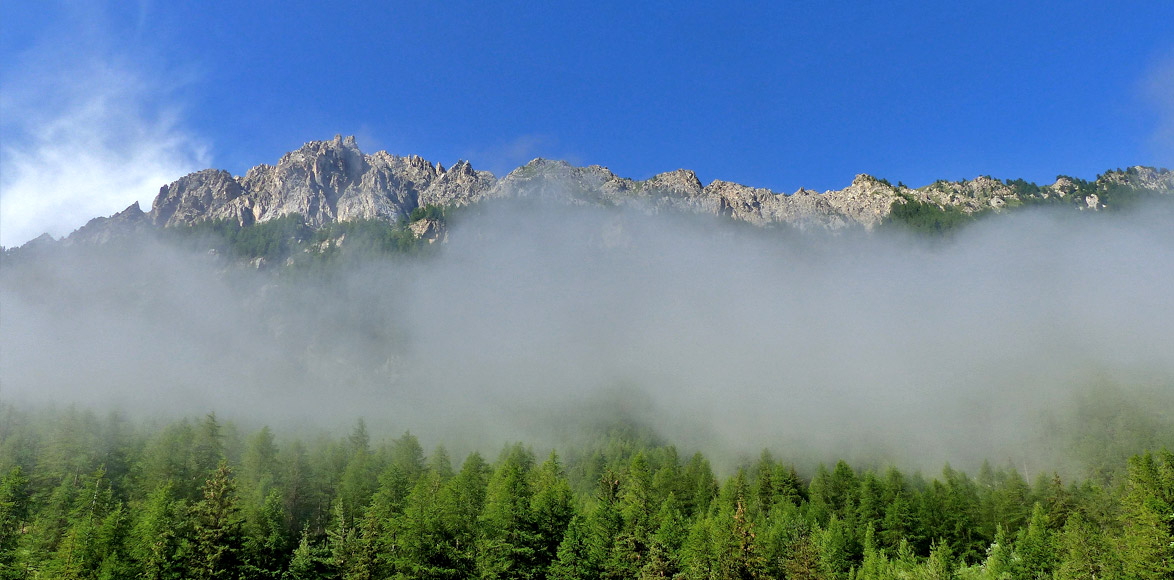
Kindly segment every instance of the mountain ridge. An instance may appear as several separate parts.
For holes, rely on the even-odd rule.
[[[298,213],[313,230],[338,221],[379,220],[394,223],[408,217],[413,210],[431,205],[460,207],[500,198],[548,198],[575,205],[630,206],[649,213],[668,211],[721,216],[758,226],[785,225],[799,229],[834,230],[857,226],[869,231],[892,218],[893,211],[921,205],[932,211],[953,212],[967,216],[1034,203],[1066,203],[1080,209],[1104,209],[1115,192],[1174,193],[1174,173],[1166,169],[1139,166],[1107,171],[1092,182],[1060,175],[1053,184],[1041,186],[1021,180],[1003,181],[986,176],[960,181],[939,181],[915,189],[866,174],[857,174],[848,187],[820,192],[803,188],[788,194],[717,179],[704,186],[694,171],[683,169],[665,172],[643,180],[620,177],[601,165],[575,166],[565,161],[537,158],[499,178],[462,159],[448,168],[415,155],[399,156],[383,151],[362,153],[353,136],[336,135],[332,140],[312,141],[283,155],[275,164],[259,164],[238,177],[218,168],[193,172],[161,187],[149,211],[144,212],[137,203],[109,217],[94,219],[65,238],[72,243],[103,242],[114,229],[189,226],[210,220],[227,220],[243,227]]]

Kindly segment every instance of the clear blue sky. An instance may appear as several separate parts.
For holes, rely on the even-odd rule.
[[[1058,172],[1091,178],[1105,169],[1134,164],[1174,166],[1174,2],[731,2],[713,3],[647,2],[458,2],[39,2],[0,0],[0,101],[3,105],[2,243],[20,243],[42,223],[25,215],[76,214],[71,223],[43,221],[55,235],[67,234],[87,212],[114,212],[188,170],[209,165],[240,173],[311,140],[354,133],[365,150],[417,155],[446,164],[468,157],[475,167],[501,172],[539,156],[607,166],[620,175],[639,178],[682,167],[694,169],[704,183],[717,178],[780,190],[841,188],[861,171],[912,185],[988,174],[1050,182]],[[79,156],[87,170],[53,168]]]

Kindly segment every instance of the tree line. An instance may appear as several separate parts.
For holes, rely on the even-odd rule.
[[[1164,450],[1134,456],[1112,482],[1064,481],[1054,474],[1029,481],[1018,470],[985,465],[973,476],[947,466],[933,478],[896,469],[856,469],[843,461],[804,474],[768,453],[720,478],[702,453],[681,457],[675,447],[614,432],[595,444],[547,455],[510,443],[492,461],[475,452],[456,463],[443,446],[426,453],[412,434],[374,443],[361,420],[346,437],[279,438],[267,427],[248,432],[213,416],[154,424],[134,424],[116,413],[102,418],[88,411],[22,411],[9,406],[0,409],[0,578],[380,579],[384,578],[717,579],[780,578],[858,580],[887,578],[968,579],[1171,578],[1174,573],[1174,454]]]

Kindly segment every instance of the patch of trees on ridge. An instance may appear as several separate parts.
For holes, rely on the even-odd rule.
[[[358,258],[376,255],[414,254],[424,251],[429,244],[415,236],[408,226],[421,220],[445,221],[447,211],[440,206],[429,205],[415,208],[408,216],[396,222],[389,222],[375,219],[334,222],[315,230],[308,226],[301,214],[292,214],[254,224],[242,225],[233,220],[208,220],[191,225],[175,226],[164,230],[170,237],[184,243],[195,244],[236,258],[261,261],[271,264],[285,263],[294,266],[315,266],[343,256]]]

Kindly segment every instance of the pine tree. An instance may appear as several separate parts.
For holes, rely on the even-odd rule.
[[[657,529],[651,539],[647,561],[642,568],[640,574],[642,579],[665,578],[673,578],[680,570],[679,551],[686,539],[688,532],[684,518],[680,511],[675,495],[670,493],[663,503],[654,520]]]
[[[883,524],[886,507],[884,500],[884,486],[874,473],[868,471],[860,480],[859,500],[856,521],[862,532],[867,530],[880,528]]]
[[[1114,575],[1109,572],[1114,570],[1113,555],[1105,542],[1101,532],[1088,523],[1079,511],[1072,513],[1067,519],[1060,539],[1058,543],[1060,562],[1055,574],[1056,580],[1073,580],[1093,578],[1104,578]]]
[[[623,529],[623,518],[620,505],[621,479],[609,469],[605,469],[598,482],[594,506],[588,517],[588,547],[589,559],[598,571],[598,578],[622,578],[626,570],[618,556],[617,540]]]
[[[1027,523],[1031,509],[1030,490],[1022,475],[1014,469],[1000,471],[999,485],[991,494],[992,508],[996,525],[1001,525],[1009,534],[1014,534]]]
[[[406,476],[409,490],[424,473],[425,467],[425,460],[423,450],[417,438],[410,431],[404,433],[401,437],[392,442],[390,463]]]
[[[202,489],[203,499],[192,507],[191,514],[193,530],[193,547],[190,571],[193,577],[202,580],[235,580],[240,571],[244,546],[243,521],[237,502],[236,490],[231,471],[226,462],[222,460]]]
[[[712,520],[706,514],[696,517],[681,551],[681,559],[682,577],[686,580],[708,580],[716,575],[715,563],[716,559],[713,550]]]
[[[1120,541],[1120,550],[1126,576],[1143,580],[1174,577],[1174,455],[1163,449],[1157,461],[1150,452],[1130,459],[1122,514],[1123,534]]]
[[[460,578],[467,570],[458,547],[455,526],[456,505],[452,489],[445,485],[439,472],[431,470],[424,477],[420,478],[409,497],[403,512],[394,525],[398,541],[394,553],[394,570],[409,577],[430,579]]]
[[[478,566],[481,578],[496,579],[531,578],[534,573],[539,543],[530,506],[533,491],[529,479],[529,473],[533,460],[529,452],[520,446],[515,446],[508,450],[490,480],[483,511],[480,520],[483,531],[478,551]]]
[[[840,459],[835,466],[828,480],[827,493],[826,499],[832,510],[841,520],[850,521],[856,511],[859,498],[860,483],[853,469],[844,461]]]
[[[362,542],[360,526],[361,522],[356,521],[347,516],[340,500],[335,500],[332,512],[331,523],[326,532],[329,555],[329,566],[335,577],[341,577],[351,570],[361,558]]]
[[[1016,545],[1016,553],[1022,561],[1023,572],[1027,578],[1035,580],[1050,579],[1056,560],[1055,556],[1057,552],[1043,507],[1040,503],[1036,503],[1033,508],[1032,515],[1027,528],[1021,530]]]
[[[549,569],[548,577],[552,580],[594,580],[600,577],[600,564],[592,557],[591,534],[588,521],[584,518],[576,514],[571,519],[558,550],[556,559]]]
[[[209,413],[195,431],[191,454],[191,462],[190,471],[191,475],[197,482],[203,481],[219,469],[220,464],[225,460],[224,438],[221,426],[214,413]]]
[[[298,545],[293,551],[288,569],[283,576],[283,580],[324,580],[335,577],[330,570],[328,552],[321,547],[312,544],[308,530],[304,530],[300,538]]]
[[[680,497],[686,516],[690,517],[706,512],[711,501],[716,498],[718,488],[715,477],[709,463],[701,453],[696,453],[685,465],[683,471],[683,492]]]
[[[338,484],[337,495],[338,505],[347,521],[353,523],[362,518],[377,489],[385,497],[375,502],[388,506],[388,511],[397,511],[402,507],[402,503],[411,487],[410,481],[406,478],[399,478],[399,472],[393,473],[391,467],[381,479],[376,476],[376,467],[373,459],[369,453],[359,450],[351,456]]]
[[[626,477],[622,480],[618,507],[622,522],[621,530],[614,543],[612,558],[612,574],[625,578],[632,578],[638,575],[646,562],[651,539],[651,475],[643,452],[639,452],[632,458]]]
[[[73,577],[86,577],[95,575],[107,557],[115,559],[120,566],[125,564],[125,552],[122,543],[127,525],[126,513],[121,509],[121,503],[115,500],[103,470],[99,469],[94,474],[80,478],[69,515],[67,527],[47,568],[54,575],[66,578]]]
[[[782,561],[782,569],[786,578],[796,580],[820,580],[825,578],[822,568],[821,559],[821,548],[817,539],[820,532],[817,528],[810,533],[800,536],[793,541]]]
[[[743,497],[736,497],[733,513],[726,512],[726,517],[719,518],[714,524],[715,540],[718,578],[733,580],[746,580],[764,578],[766,574],[765,560],[760,553],[753,524],[747,519]]]
[[[874,529],[870,525],[865,532],[863,544],[863,554],[861,564],[855,575],[855,580],[879,580],[891,578],[896,575],[891,572],[889,562],[882,551],[877,546]]]
[[[754,470],[754,484],[755,494],[752,513],[756,515],[760,514],[764,518],[769,517],[769,513],[775,502],[778,492],[774,477],[775,463],[769,450],[764,449]]]
[[[271,488],[279,484],[278,475],[281,469],[277,459],[277,448],[270,428],[266,426],[248,439],[242,459],[241,470],[236,480],[240,489],[240,496],[246,505],[247,519],[251,519],[268,498]]]
[[[459,473],[450,480],[447,485],[453,502],[452,527],[453,547],[462,577],[472,577],[476,568],[477,542],[480,536],[479,516],[483,510],[487,485],[491,473],[489,467],[479,454],[474,453],[466,458]]]
[[[828,578],[843,580],[847,578],[853,562],[849,538],[845,524],[833,515],[826,528],[821,534],[819,539],[820,561],[821,568]]]
[[[142,480],[141,487],[149,492],[168,484],[173,485],[173,493],[176,498],[188,501],[198,501],[200,488],[208,474],[193,475],[192,471],[194,462],[191,458],[193,442],[195,438],[194,431],[189,421],[184,420],[167,426],[149,441],[138,462]]]
[[[987,550],[987,556],[983,566],[987,576],[993,580],[1009,580],[1021,576],[1018,558],[1015,554],[1013,544],[1005,529],[1000,524],[996,529],[995,539]]]
[[[246,521],[245,558],[245,569],[251,578],[279,578],[287,558],[290,547],[290,540],[286,532],[286,523],[287,517],[280,492],[275,489],[271,489],[260,509],[255,511],[253,516]]]
[[[0,580],[16,579],[23,576],[23,563],[19,557],[18,550],[22,529],[27,521],[29,510],[29,482],[21,467],[16,466],[0,482]]]
[[[184,578],[188,559],[187,549],[190,532],[187,519],[183,516],[187,511],[186,504],[175,498],[173,482],[166,482],[158,487],[147,500],[131,532],[131,554],[144,580],[179,580]]]
[[[531,512],[533,516],[539,544],[536,560],[537,572],[541,575],[558,557],[558,550],[574,512],[572,492],[557,455],[553,451],[547,460],[536,471],[534,485],[534,493],[531,503]]]
[[[905,492],[898,492],[886,508],[884,517],[879,536],[882,546],[891,550],[896,550],[902,540],[912,540],[915,527],[915,510],[913,506]]]
[[[923,577],[926,580],[953,580],[957,564],[954,555],[948,543],[944,542],[936,542],[931,548],[929,557],[925,564],[925,571]]]

